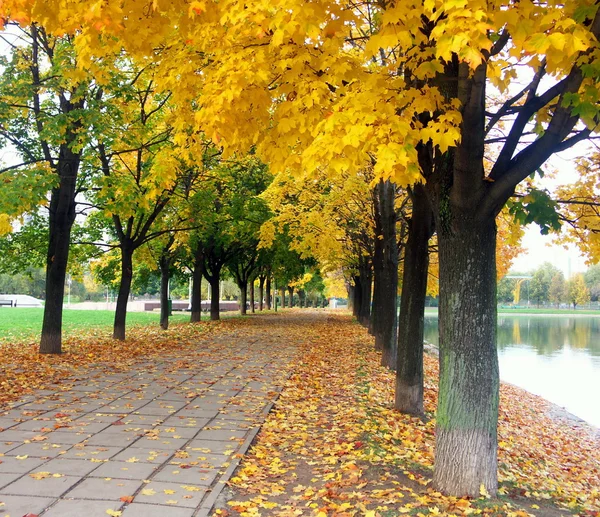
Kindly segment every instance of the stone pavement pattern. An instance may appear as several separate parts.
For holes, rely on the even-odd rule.
[[[47,517],[105,517],[109,515],[128,517],[195,517],[208,515],[219,493],[251,442],[287,378],[288,368],[296,353],[295,346],[281,343],[281,318],[260,316],[240,332],[225,331],[199,341],[185,359],[180,356],[136,363],[128,372],[115,371],[106,365],[98,365],[66,386],[38,392],[13,404],[0,414],[0,517],[22,517],[29,514]]]

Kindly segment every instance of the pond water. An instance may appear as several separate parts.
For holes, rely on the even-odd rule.
[[[546,399],[562,407],[596,427],[600,427],[600,318],[580,316],[507,316],[500,314],[498,318],[498,348],[500,375],[502,380],[521,387]],[[438,345],[438,325],[437,316],[426,315],[424,340]]]

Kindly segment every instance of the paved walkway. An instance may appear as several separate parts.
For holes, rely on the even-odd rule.
[[[126,373],[115,373],[104,365],[99,365],[64,388],[39,392],[14,404],[0,416],[0,517],[22,517],[29,514],[45,517],[104,517],[108,515],[128,517],[196,517],[209,515],[210,509],[264,420],[286,377],[285,367],[295,355],[295,347],[281,344],[280,319],[266,316],[259,318],[237,333],[219,334],[199,342],[197,355],[169,358],[156,362],[139,363]]]

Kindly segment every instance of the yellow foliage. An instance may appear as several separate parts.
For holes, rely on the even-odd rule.
[[[4,214],[0,213],[0,236],[6,235],[12,233],[13,229],[11,217],[7,214]]]

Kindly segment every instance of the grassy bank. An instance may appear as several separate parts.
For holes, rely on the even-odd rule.
[[[41,332],[43,313],[43,308],[11,308],[1,307],[0,312],[0,343],[37,341]],[[96,333],[109,332],[113,325],[114,311],[90,310],[77,310],[65,309],[63,315],[63,328],[65,337],[75,336],[82,332]],[[160,316],[158,312],[130,312],[127,316],[127,323],[128,327],[152,325],[158,325]],[[174,313],[171,320],[174,323],[189,321],[189,313]]]

